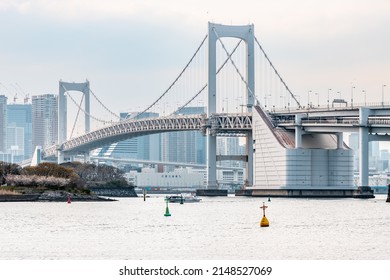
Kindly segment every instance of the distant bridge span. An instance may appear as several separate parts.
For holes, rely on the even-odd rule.
[[[208,128],[214,135],[230,135],[245,134],[252,131],[252,113],[243,113],[241,114],[215,114],[208,118],[204,115],[177,115],[166,117],[162,117],[142,119],[133,119],[115,123],[106,127],[93,131],[66,141],[61,146],[55,145],[49,147],[44,150],[44,158],[56,157],[58,151],[68,155],[84,154],[94,149],[124,140],[140,136],[166,132],[182,131],[199,130],[204,133]]]

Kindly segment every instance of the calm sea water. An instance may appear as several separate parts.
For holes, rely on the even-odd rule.
[[[162,196],[149,198],[145,203],[142,198],[128,198],[113,202],[35,203],[0,203],[0,259],[136,259],[140,260],[173,259],[193,260],[198,259],[324,259],[328,260],[351,259],[390,259],[390,203],[385,203],[386,195],[368,200],[346,199],[295,199],[273,198],[271,202],[265,202],[269,207],[266,213],[270,223],[270,228],[260,228],[259,224],[262,214],[260,207],[265,198],[230,197],[204,198],[202,202],[189,204],[169,204],[172,217],[164,217],[165,203]]]

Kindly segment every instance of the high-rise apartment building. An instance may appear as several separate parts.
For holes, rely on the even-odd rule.
[[[8,104],[7,107],[7,152],[12,153],[16,156],[22,160],[25,159],[31,158],[33,152],[32,149],[32,104]],[[14,163],[20,160],[19,159],[15,159]]]
[[[3,95],[0,95],[0,152],[5,153],[6,151],[6,144],[7,126],[7,97]]]
[[[218,137],[217,140],[217,155],[245,155],[246,153],[246,147],[242,145],[240,145],[238,137]],[[223,161],[217,164],[219,165],[231,167],[240,167],[244,168],[245,166],[245,162],[241,161]]]
[[[179,132],[171,132],[165,133],[161,135],[162,143],[162,161],[175,162],[180,162],[195,163],[204,164],[206,161],[206,137],[202,136],[199,131],[183,131]],[[188,107],[182,109],[175,114],[191,115],[192,114],[201,114],[205,113],[205,107]]]
[[[41,146],[44,148],[52,145],[57,143],[58,135],[58,96],[51,94],[32,96],[32,149],[34,150],[36,146]]]

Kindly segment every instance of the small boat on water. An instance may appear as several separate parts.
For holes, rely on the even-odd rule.
[[[185,203],[200,202],[201,200],[201,198],[200,198],[195,195],[189,195],[191,196],[185,195],[186,196],[180,195],[173,195],[168,197],[168,201],[171,203]]]

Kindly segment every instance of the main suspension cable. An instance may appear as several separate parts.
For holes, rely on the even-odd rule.
[[[69,139],[71,139],[73,135],[74,130],[76,126],[77,121],[79,116],[81,105],[84,99],[84,93],[80,102],[80,103],[76,117],[73,125],[71,133]]]
[[[286,89],[297,104],[299,108],[301,108],[301,104],[300,103],[296,98],[280,75],[276,69],[266,53],[260,44],[257,38],[255,36],[255,40],[258,46],[262,52],[272,68],[277,76],[278,76],[280,80],[285,87]]]
[[[152,107],[160,101],[170,90],[176,83],[189,66],[198,53],[201,48],[206,40],[208,36],[209,35],[206,35],[197,49],[194,54],[186,65],[175,80],[173,82],[164,92],[159,98],[144,110],[143,111],[138,113],[133,117],[131,118],[136,118],[146,112]],[[125,119],[126,119],[129,117],[127,116]]]
[[[203,92],[208,85],[208,83],[206,83],[199,92],[195,95],[188,101],[182,106],[180,107],[175,111],[171,114],[169,115],[171,116],[179,112],[194,100],[199,94]],[[241,39],[235,47],[230,55],[219,68],[216,73],[217,76],[219,73],[224,67],[229,60],[229,59],[235,52],[239,46],[242,41]]]
[[[105,106],[100,100],[94,93],[90,88],[89,90],[98,102],[104,109],[117,118],[120,119],[120,116],[115,113]]]
[[[77,103],[70,94],[67,94],[67,96],[69,96],[72,102],[86,115],[90,117],[95,120],[104,124],[108,123],[112,123],[112,121],[106,121],[98,118],[85,111],[82,107],[77,104]],[[63,89],[64,87],[65,92],[67,92],[67,89],[62,85]]]

